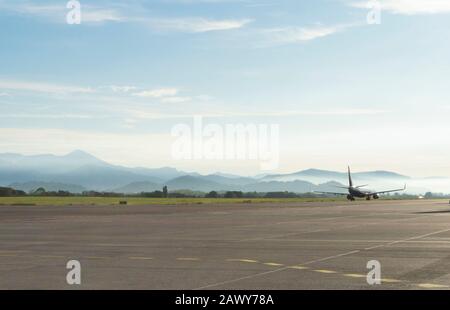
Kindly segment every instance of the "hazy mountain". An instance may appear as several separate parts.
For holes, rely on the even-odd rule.
[[[368,179],[386,179],[404,181],[411,179],[410,177],[406,176],[396,173],[388,171],[373,171],[369,172],[359,172],[354,174],[355,178]],[[353,177],[353,172],[352,175]]]
[[[149,169],[151,168],[144,168],[138,167],[140,168],[124,168],[128,171],[139,174],[152,177],[154,181],[162,182],[170,180],[187,174],[186,172],[180,171],[174,168],[168,167]]]
[[[159,183],[177,176],[185,175],[186,174],[173,168],[148,169],[144,168],[130,168],[112,165],[97,158],[83,151],[75,151],[63,156],[49,155],[38,155],[28,156],[10,153],[0,154],[0,185],[7,185],[13,183],[25,183],[33,181],[37,181],[50,183],[73,184],[92,190],[106,190],[123,186],[133,182],[150,182]]]
[[[198,176],[198,178],[200,178],[206,181],[210,181],[221,184],[232,185],[236,185],[240,186],[253,183],[255,182],[255,179],[251,178],[243,177],[228,177],[217,174],[211,174],[213,175],[202,176]]]
[[[272,181],[255,183],[244,186],[243,189],[246,192],[276,192],[280,191],[282,192],[286,191],[300,193],[310,192],[316,190],[316,185],[306,181],[295,180],[297,181],[284,182]]]
[[[48,154],[27,156],[19,154],[8,153],[4,154],[0,154],[0,169],[24,171],[30,171],[42,174],[51,174],[68,172],[86,165],[107,167],[111,165],[85,152],[77,150],[63,156],[59,156]]]
[[[288,174],[281,174],[267,175],[260,180],[265,181],[286,181],[303,180],[308,181],[314,183],[320,183],[327,182],[332,180],[341,182],[342,183],[348,184],[348,177],[347,172],[340,172],[316,169],[310,169]],[[393,172],[385,171],[372,171],[368,172],[360,172],[352,173],[352,177],[355,183],[364,182],[374,180],[384,180],[388,179],[392,181],[405,181],[410,179],[409,177],[398,174]]]
[[[141,182],[146,181],[155,182],[153,181],[159,182],[159,180],[152,177],[127,171],[113,166],[109,167],[97,166],[84,166],[67,173],[50,176],[50,179],[59,182],[66,183],[79,184],[87,188],[97,190],[106,190],[126,185],[132,182]]]
[[[130,194],[137,193],[148,192],[152,192],[158,190],[162,190],[162,185],[157,183],[145,181],[143,182],[134,182],[122,187],[117,188],[110,190],[113,192]]]
[[[37,189],[42,187],[47,191],[67,191],[73,193],[81,193],[87,190],[83,187],[78,185],[71,184],[67,184],[51,182],[47,182],[31,181],[32,182],[20,183],[13,183],[9,185],[9,187],[27,192],[31,192]]]
[[[217,172],[216,172],[211,175],[214,175],[224,177],[230,179],[242,178],[242,176],[237,175],[233,174]]]
[[[342,193],[347,193],[347,190],[340,187],[344,186],[348,186],[341,183],[333,181],[329,181],[331,182],[328,182],[317,185],[315,191],[333,192]]]
[[[348,185],[348,173],[316,169],[309,169],[287,174],[258,175],[257,177],[243,177],[236,175],[217,172],[209,175],[203,175],[193,172],[189,173],[169,167],[157,168],[131,168],[110,164],[82,151],[75,151],[66,155],[58,156],[49,154],[29,156],[11,153],[0,154],[0,186],[7,186],[13,183],[18,188],[28,191],[36,187],[43,187],[49,190],[69,190],[75,192],[86,190],[112,191],[131,193],[159,190],[166,184],[170,190],[190,190],[207,192],[213,190],[220,191],[233,190],[266,192],[271,191],[278,191],[307,192],[314,190],[331,191],[340,191],[335,185]],[[440,177],[415,179],[389,171],[370,171],[352,173],[355,185],[369,184],[369,189],[383,190],[403,187],[404,182],[408,184],[408,193],[423,193],[427,191],[442,192],[446,193],[450,192],[450,179]],[[39,186],[44,183],[48,186]]]
[[[187,175],[185,176],[179,177],[169,181],[166,184],[170,190],[180,190],[187,189],[196,191],[213,191],[230,190],[234,189],[233,186],[229,185],[222,184],[199,177]]]

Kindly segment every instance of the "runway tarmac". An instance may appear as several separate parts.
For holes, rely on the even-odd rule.
[[[446,200],[385,201],[366,201],[322,203],[151,206],[0,206],[0,289],[289,289],[450,289],[450,205]],[[66,281],[66,262],[77,259],[81,264],[81,285],[68,285]],[[366,280],[367,264],[371,259],[381,262],[381,285],[369,285]]]

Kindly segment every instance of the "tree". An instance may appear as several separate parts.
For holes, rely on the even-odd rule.
[[[41,187],[39,187],[39,188],[33,191],[32,194],[35,195],[44,195],[46,192],[45,188]]]
[[[243,193],[240,191],[227,191],[224,196],[226,198],[241,198],[243,197]]]
[[[424,198],[429,199],[433,198],[433,193],[431,192],[427,192],[424,197]]]
[[[218,198],[219,196],[219,195],[216,191],[212,191],[210,192],[204,196],[206,197],[204,198]]]

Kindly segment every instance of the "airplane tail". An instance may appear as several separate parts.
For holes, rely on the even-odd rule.
[[[349,183],[349,187],[353,187],[353,181],[352,181],[350,168],[348,165],[348,175]]]

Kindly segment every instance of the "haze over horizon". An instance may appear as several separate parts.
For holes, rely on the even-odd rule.
[[[368,25],[366,0],[304,1],[288,0],[276,2],[267,0],[205,1],[201,0],[107,1],[101,0],[81,1],[83,18],[80,25],[66,24],[67,1],[0,0],[0,68],[0,153],[40,154],[47,153],[63,155],[79,148],[110,163],[130,167],[170,167],[207,174],[219,171],[242,175],[288,173],[314,167],[325,170],[344,171],[349,164],[354,171],[388,170],[413,177],[450,176],[450,128],[448,120],[450,101],[448,78],[450,71],[450,6],[447,0],[436,0],[431,4],[424,0],[407,1],[381,0],[381,24]],[[175,160],[170,152],[174,141],[171,131],[177,124],[192,125],[194,115],[203,116],[204,122],[224,127],[228,124],[279,124],[279,165],[275,170],[261,171],[260,160]]]
[[[347,174],[347,169],[339,169],[342,167],[338,167],[335,169],[324,169],[320,167],[300,167],[291,171],[274,171],[252,175],[248,175],[239,173],[230,173],[219,168],[213,171],[208,172],[204,172],[193,170],[183,170],[182,168],[175,166],[129,166],[107,161],[90,153],[83,150],[75,149],[68,153],[58,154],[47,153],[27,154],[16,153],[10,152],[0,153],[0,158],[5,155],[16,155],[30,158],[35,157],[40,158],[48,156],[53,157],[53,156],[57,159],[63,159],[69,157],[72,159],[79,159],[79,164],[82,165],[83,160],[91,160],[115,166],[121,166],[127,168],[161,169],[168,168],[175,169],[185,173],[197,173],[201,175],[224,175],[246,177],[257,177],[267,175],[278,175],[293,174],[298,172],[311,171],[337,172],[340,173]],[[413,178],[418,176],[403,174],[394,170],[388,170],[380,168],[373,170],[357,170],[350,166],[352,173],[381,172],[386,172],[395,174],[409,178]],[[442,175],[430,175],[423,178],[450,178],[450,177]]]
[[[315,191],[336,191],[336,186],[345,186],[348,182],[347,171],[336,171],[313,168],[293,171],[286,173],[255,175],[247,176],[240,174],[230,174],[219,171],[207,174],[202,174],[195,171],[185,171],[171,167],[129,167],[114,165],[83,151],[77,150],[62,156],[48,154],[42,154],[30,156],[13,153],[0,153],[0,187],[10,187],[28,192],[32,192],[38,188],[43,188],[53,191],[68,191],[74,193],[80,193],[90,190],[123,193],[138,193],[158,190],[167,185],[172,190],[185,190],[207,192],[214,190],[219,191],[227,191],[231,190],[247,192],[284,192],[305,193]],[[382,190],[407,187],[406,193],[411,194],[422,195],[428,192],[447,193],[450,186],[450,178],[440,177],[417,178],[413,176],[402,175],[393,171],[378,170],[374,171],[358,171],[352,170],[352,177],[355,185],[363,185]]]

